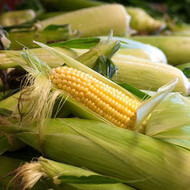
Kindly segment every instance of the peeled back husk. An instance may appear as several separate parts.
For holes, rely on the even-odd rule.
[[[186,97],[182,96],[178,93],[170,93],[165,99],[152,113],[147,123],[145,134],[159,139],[165,141],[169,142],[188,149],[190,150],[190,99]]]

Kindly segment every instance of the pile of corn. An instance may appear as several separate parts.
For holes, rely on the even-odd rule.
[[[0,23],[8,33],[0,30],[0,69],[1,73],[0,86],[0,189],[20,189],[45,190],[49,189],[62,190],[170,190],[188,190],[190,185],[190,88],[190,65],[190,37],[177,36],[147,36],[164,30],[167,23],[149,16],[143,9],[91,0],[76,0],[72,2],[65,0],[55,1],[41,0],[41,7],[63,12],[45,13],[31,9],[7,12],[0,16]],[[132,36],[135,34],[148,34],[145,36]]]

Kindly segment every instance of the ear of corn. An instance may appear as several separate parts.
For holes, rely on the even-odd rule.
[[[168,143],[162,142],[153,138],[120,128],[112,127],[104,123],[96,121],[76,119],[51,119],[46,121],[43,130],[43,140],[39,143],[43,146],[39,147],[38,125],[36,128],[29,127],[31,128],[24,129],[16,127],[6,127],[0,126],[1,130],[6,133],[7,131],[15,133],[16,137],[38,150],[44,149],[43,150],[44,155],[51,159],[73,165],[87,168],[95,172],[117,178],[138,189],[147,190],[158,190],[163,189],[168,190],[172,189],[177,190],[181,189],[188,190],[189,186],[190,168],[189,162],[190,158],[190,153],[186,150],[170,144]]]
[[[190,61],[190,41],[190,37],[176,36],[145,36],[137,37],[139,36],[135,36],[131,38],[131,39],[139,41],[145,43],[150,44],[159,48],[164,52],[168,60],[168,63],[174,65],[176,65],[186,63]]]
[[[157,20],[153,18],[144,11],[143,9],[134,7],[126,7],[126,9],[128,13],[131,17],[131,24],[130,22],[132,29],[133,29],[137,30],[138,33],[145,33],[143,34],[153,33],[157,32],[165,28],[166,26],[165,22],[158,20]]]
[[[26,69],[34,79],[34,84],[29,89],[34,96],[33,103],[30,104],[28,117],[26,115],[26,121],[32,122],[36,120],[43,121],[42,117],[45,118],[51,114],[52,107],[55,100],[58,96],[65,96],[70,104],[71,109],[79,116],[83,118],[89,118],[102,121],[109,124],[127,128],[133,129],[136,118],[136,108],[140,101],[136,97],[113,82],[85,66],[79,62],[56,50],[38,42],[36,43],[50,51],[53,54],[63,59],[63,60],[67,65],[74,68],[63,67],[54,69],[51,73],[50,79],[54,85],[51,84],[48,79],[51,69],[46,65],[30,55],[26,53],[24,57],[29,64],[22,65],[24,69]],[[176,82],[168,86],[168,88],[160,98],[153,98],[154,101],[158,103],[172,90],[176,83]],[[149,101],[145,105],[148,111],[142,118],[145,119],[145,115],[149,115],[156,104],[151,105]],[[43,85],[43,92],[40,92],[35,86]],[[139,123],[143,122],[139,113],[138,117]],[[95,102],[98,97],[100,100],[97,104]],[[109,116],[114,114],[114,119]],[[52,87],[54,89],[52,93],[50,92]],[[161,90],[155,97],[161,93]],[[120,95],[124,98],[118,98]],[[115,107],[119,107],[116,111]],[[38,113],[35,109],[38,108]],[[105,89],[109,89],[106,92]]]
[[[164,21],[157,20],[153,18],[149,15],[143,9],[134,7],[126,7],[124,8],[128,11],[127,12],[131,17],[131,22],[130,22],[132,29],[133,29],[140,33],[145,33],[145,34],[149,33],[153,33],[161,30],[165,28],[166,25]],[[53,10],[66,11],[70,11],[85,8],[103,5],[107,3],[108,2],[89,0],[76,0],[72,2],[68,0],[52,1],[47,0],[43,0],[42,2],[45,7],[51,8],[51,12]]]
[[[19,67],[19,62],[23,62],[23,60],[21,56],[20,57],[21,50],[15,50],[17,51],[11,50],[3,50],[1,51],[0,52],[0,69],[5,69],[10,68]],[[40,59],[45,62],[51,67],[55,67],[60,66],[63,64],[62,60],[57,58],[46,51],[44,49],[40,48],[35,48],[31,50],[32,53]],[[55,47],[55,49],[59,50],[59,51],[64,53],[74,58],[77,58],[77,54],[76,52],[71,50],[72,49],[63,48],[59,48]]]
[[[7,27],[9,26],[21,24],[32,20],[36,17],[36,13],[31,9],[27,9],[29,10],[22,10],[14,11],[3,13],[0,17],[0,25],[5,26],[3,27]]]
[[[86,37],[84,36],[91,37],[89,36],[108,35],[111,29],[112,31],[113,29],[114,35],[123,36],[128,32],[129,28],[129,24],[130,18],[125,9],[122,5],[117,4],[113,4],[111,5],[104,5],[96,7],[79,10],[67,13],[54,17],[44,20],[40,22],[41,26],[41,29],[43,29],[49,25],[52,24],[57,25],[70,24],[73,31],[74,30],[79,30],[81,33],[81,37]]]
[[[136,59],[138,61],[134,62],[130,57],[128,61],[126,56],[125,60],[121,58],[119,60],[116,55],[116,59],[113,58],[114,65],[118,67],[117,75],[116,73],[112,78],[116,81],[120,83],[125,83],[125,82],[133,85],[137,88],[139,88],[145,90],[151,90],[155,91],[156,90],[161,86],[170,81],[176,78],[178,78],[179,81],[174,90],[174,91],[182,93],[184,95],[188,95],[190,92],[190,84],[187,78],[183,73],[183,72],[176,68],[172,66],[158,63],[156,64],[150,64],[147,62]]]
[[[9,155],[1,155],[0,158],[0,166],[1,164],[0,171],[0,189],[4,190],[5,189],[15,189],[15,185],[12,183],[10,183],[14,176],[12,175],[15,174],[15,170],[27,161],[28,161],[27,159],[23,158],[16,158]],[[33,190],[47,190],[48,186],[43,182],[39,183],[35,185],[32,189]],[[15,153],[19,153],[21,152],[17,152]]]
[[[167,60],[165,55],[161,50],[156,47],[155,47],[152,45],[144,44],[137,41],[139,40],[135,41],[131,39],[119,37],[114,37],[111,39],[119,41],[121,45],[121,50],[124,49],[141,49],[145,51],[148,55],[150,60],[154,62],[167,63]],[[105,39],[105,37],[101,37],[101,39]]]
[[[116,179],[106,176],[100,175],[91,171],[79,168],[69,165],[61,163],[56,162],[51,160],[40,157],[37,162],[33,162],[24,164],[24,165],[19,168],[18,168],[15,180],[16,183],[20,183],[19,185],[23,188],[31,189],[40,178],[45,178],[48,180],[52,179],[51,180],[57,185],[63,189],[65,189],[63,184],[68,184],[68,185],[72,190],[72,188],[76,188],[76,190],[81,189],[85,189],[95,190],[99,188],[100,189],[108,190],[112,189],[121,190],[132,190],[133,188],[128,187],[128,186],[121,183],[121,180]]]

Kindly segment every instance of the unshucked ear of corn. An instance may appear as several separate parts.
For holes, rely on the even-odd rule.
[[[109,190],[130,190],[134,189],[130,187],[121,183],[121,180],[116,179],[106,176],[100,175],[91,171],[65,164],[56,162],[51,160],[40,157],[37,161],[25,164],[19,168],[18,167],[14,180],[13,178],[13,182],[17,183],[17,186],[23,189],[31,189],[35,184],[38,181],[42,178],[43,178],[54,181],[52,182],[63,190],[69,189],[70,190],[74,189],[77,190],[85,190],[83,189],[94,190],[100,189]]]
[[[146,56],[148,56],[148,60],[149,59],[154,62],[167,63],[167,60],[165,54],[159,49],[158,48],[151,45],[142,43],[134,40],[122,37],[112,37],[112,39],[120,42],[121,46],[120,50],[117,52],[121,53],[123,50],[123,54],[127,54],[124,52],[127,50],[133,50],[137,49],[138,50],[142,50],[146,52]],[[131,55],[138,57],[139,57],[136,52]],[[100,38],[105,40],[107,38],[102,36]],[[145,58],[147,57],[143,57],[141,58]],[[130,55],[128,52],[127,55],[129,54]]]
[[[83,9],[67,13],[54,17],[44,20],[40,22],[41,26],[41,29],[43,29],[49,25],[54,24],[52,25],[57,25],[70,24],[72,30],[78,30],[81,32],[81,36],[84,37],[96,36],[101,35],[108,35],[111,29],[112,31],[113,29],[114,35],[123,36],[125,36],[129,29],[130,16],[127,13],[125,9],[122,5],[117,4],[113,4],[111,5],[104,5],[96,7]]]
[[[131,39],[145,43],[150,44],[159,48],[164,52],[168,60],[168,63],[174,65],[182,64],[185,63],[190,62],[190,37],[178,36],[135,36],[131,38]]]
[[[0,51],[0,69],[5,69],[10,68],[19,67],[19,62],[23,62],[23,60],[20,54],[23,51],[21,50],[4,50]],[[51,67],[55,67],[59,66],[63,64],[62,60],[57,58],[49,53],[45,50],[41,48],[35,48],[30,51],[37,57],[48,64]],[[65,48],[61,48],[53,47],[56,49],[61,52],[63,52],[71,57],[76,58],[77,58],[77,53],[73,51],[70,49]]]
[[[177,78],[179,79],[179,81],[174,90],[174,91],[182,93],[184,95],[188,95],[190,92],[190,83],[187,78],[183,73],[182,71],[172,66],[158,63],[152,64],[136,58],[136,60],[129,57],[127,60],[127,57],[118,59],[119,55],[112,59],[114,63],[118,68],[117,72],[113,77],[114,80],[120,83],[128,83],[133,85],[137,88],[139,88],[145,90],[152,90],[154,91],[158,89],[158,88],[166,83],[171,80]],[[119,56],[122,57],[122,55]]]
[[[45,48],[55,55],[63,59],[67,66],[57,67],[59,68],[51,69],[46,64],[26,52],[23,56],[27,63],[20,65],[29,72],[29,78],[32,85],[25,89],[30,92],[31,97],[36,97],[30,100],[30,105],[28,108],[28,113],[24,119],[28,122],[41,121],[45,118],[51,115],[53,105],[57,97],[64,97],[65,99],[70,105],[71,110],[79,116],[79,117],[92,119],[96,120],[100,120],[111,125],[132,129],[137,128],[142,122],[168,93],[175,87],[177,80],[170,83],[164,90],[160,90],[157,94],[146,102],[140,105],[139,99],[132,94],[108,79],[85,66],[79,62],[56,50],[38,42],[35,42]],[[43,86],[43,91],[40,90],[39,86]],[[146,107],[148,111],[141,112]]]
[[[83,54],[90,50],[86,49],[71,49],[55,47],[54,48],[61,52],[62,52],[79,61],[86,65],[85,60],[88,60],[88,63],[91,62],[91,64],[95,64],[94,56],[96,60],[97,60],[99,56],[103,54],[103,55],[107,56],[112,50],[112,46],[114,49],[114,47],[116,43],[118,39],[121,45],[121,46],[115,55],[117,59],[121,57],[121,60],[126,57],[120,55],[120,54],[125,55],[133,55],[131,56],[147,59],[147,63],[149,59],[151,61],[154,63],[160,62],[161,63],[167,63],[167,61],[165,55],[157,48],[137,42],[123,38],[116,37],[112,37],[112,39],[107,42],[105,37],[101,37],[101,42],[96,45],[86,56]],[[19,66],[18,62],[23,62],[23,60],[20,56],[21,50],[4,50],[0,51],[0,69],[4,69],[12,67],[17,67]],[[38,58],[45,62],[51,67],[56,67],[62,65],[62,60],[52,55],[42,48],[35,48],[31,50]],[[129,59],[133,57],[128,57],[125,59]],[[89,63],[88,66],[90,66]]]
[[[43,138],[39,141],[39,137],[38,126],[25,128],[9,126],[5,127],[0,125],[1,131],[12,133],[16,134],[16,137],[38,150],[43,152],[44,156],[57,161],[81,167],[84,167],[98,173],[120,179],[124,182],[135,188],[145,190],[158,190],[163,189],[168,190],[172,189],[177,190],[181,189],[188,190],[190,184],[189,180],[190,174],[190,167],[189,163],[190,157],[190,152],[177,146],[157,140],[151,137],[136,133],[135,132],[117,127],[113,127],[105,123],[91,120],[73,119],[50,119],[45,121],[42,132]]]
[[[166,24],[164,22],[153,18],[147,13],[143,9],[134,7],[125,7],[128,13],[131,17],[131,25],[133,29],[140,33],[153,33],[165,28]],[[46,0],[42,0],[43,5],[47,8],[49,8],[52,12],[52,10],[57,11],[70,11],[85,8],[103,5],[107,3],[107,2],[102,1],[88,0],[75,0],[71,2],[72,1],[66,0],[54,1]]]

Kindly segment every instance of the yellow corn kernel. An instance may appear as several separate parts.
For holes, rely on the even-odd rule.
[[[122,92],[108,85],[85,73],[69,67],[64,66],[53,69],[50,75],[50,79],[54,85],[58,88],[63,90],[70,96],[75,100],[81,103],[86,107],[103,117],[114,124],[119,127],[131,129],[133,128],[136,118],[136,110],[138,105],[137,101],[129,97]]]

